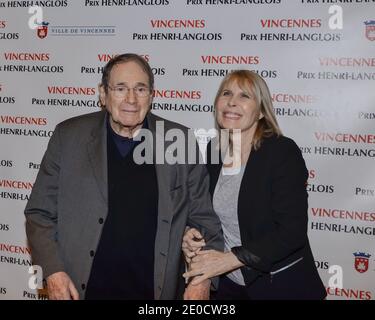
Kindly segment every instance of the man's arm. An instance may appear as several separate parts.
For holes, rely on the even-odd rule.
[[[46,151],[42,160],[41,165],[28,202],[25,209],[26,223],[26,232],[29,243],[34,264],[40,265],[43,269],[43,274],[45,278],[54,273],[59,271],[63,271],[63,264],[59,254],[57,236],[57,204],[60,163],[60,143],[58,126],[55,130],[50,140]]]
[[[196,228],[202,235],[206,245],[205,244],[204,250],[213,249],[223,251],[224,247],[224,243],[220,219],[213,210],[209,189],[209,177],[205,165],[198,164],[196,165],[192,165],[190,169],[188,182],[189,192],[189,215],[187,224],[190,227]]]
[[[205,242],[204,250],[213,249],[220,251],[223,251],[224,247],[224,242],[220,219],[213,210],[211,198],[209,191],[209,176],[205,165],[201,164],[192,165],[190,169],[188,182],[189,192],[189,215],[187,223],[188,227],[196,228],[201,234]],[[215,290],[218,286],[219,277],[216,277],[211,279],[211,284]],[[205,291],[205,288],[196,288],[193,290],[201,290]],[[190,284],[186,289],[192,289]],[[195,292],[193,296],[197,296]]]

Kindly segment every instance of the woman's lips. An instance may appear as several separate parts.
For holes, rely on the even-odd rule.
[[[120,111],[130,113],[135,113],[139,111],[137,110],[131,110],[127,109],[123,109]]]
[[[238,114],[239,113],[229,112],[223,112],[223,114],[224,118],[233,120],[237,120],[241,118],[242,115]]]

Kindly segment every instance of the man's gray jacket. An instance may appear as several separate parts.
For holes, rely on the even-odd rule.
[[[89,277],[93,260],[89,251],[96,251],[108,211],[107,136],[107,111],[100,111],[66,120],[57,125],[44,156],[29,200],[25,209],[26,221],[26,230],[32,255],[33,263],[42,267],[44,279],[55,272],[64,271],[69,275],[79,292],[80,298],[84,298],[85,290]],[[182,297],[178,294],[183,284],[182,272],[184,267],[181,247],[182,239],[186,225],[198,228],[204,235],[208,248],[222,250],[223,242],[220,221],[213,211],[209,191],[209,179],[204,164],[155,164],[158,189],[158,213],[154,257],[154,277],[155,299],[174,299]],[[187,129],[180,125],[160,118],[150,113],[145,117],[149,128],[153,135],[154,144],[157,139],[164,141],[164,137],[156,134],[156,123],[163,123],[165,132],[171,129],[181,129],[187,139]]]

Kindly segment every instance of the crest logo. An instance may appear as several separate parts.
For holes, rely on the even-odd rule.
[[[363,273],[367,271],[368,269],[369,263],[369,259],[371,256],[372,255],[361,252],[357,252],[352,254],[355,256],[354,266],[356,271],[360,272],[358,273]]]
[[[48,27],[49,23],[43,21],[43,22],[36,24],[38,25],[37,30],[37,36],[41,39],[45,39],[43,38],[47,37],[48,31]]]
[[[374,41],[375,39],[375,20],[368,20],[370,21],[365,21],[364,23],[366,27],[365,32],[366,38],[371,41]]]

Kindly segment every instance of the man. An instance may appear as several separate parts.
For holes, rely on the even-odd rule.
[[[179,125],[162,119],[150,113],[154,81],[151,68],[143,58],[134,54],[123,54],[113,59],[105,66],[99,91],[101,104],[105,106],[105,110],[67,120],[57,126],[51,138],[26,209],[26,230],[32,253],[33,263],[41,266],[46,279],[50,299],[181,299],[184,292],[184,281],[182,275],[185,267],[181,253],[181,242],[186,226],[198,228],[203,234],[208,248],[222,249],[223,245],[220,222],[212,209],[208,188],[208,177],[204,165],[197,164],[137,163],[133,153],[140,142],[133,139],[142,127],[156,136],[156,121],[163,121],[165,129],[178,128],[187,134],[187,129]],[[199,287],[189,285],[185,292],[185,298],[207,298],[210,282]]]

